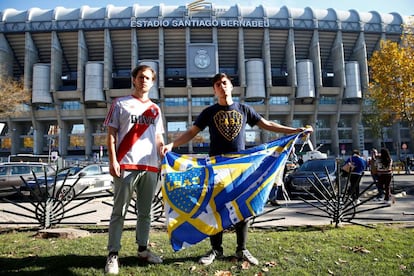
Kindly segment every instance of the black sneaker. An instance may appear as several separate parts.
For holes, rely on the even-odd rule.
[[[223,252],[222,252],[215,250],[210,250],[206,255],[200,258],[199,263],[205,265],[209,265],[217,258],[219,259],[224,257]]]
[[[160,257],[154,254],[154,253],[147,249],[147,250],[142,251],[137,253],[139,259],[142,260],[143,260],[149,263],[156,264],[160,264],[164,261]]]
[[[270,200],[269,203],[273,206],[280,206],[280,204],[274,199],[272,200]]]

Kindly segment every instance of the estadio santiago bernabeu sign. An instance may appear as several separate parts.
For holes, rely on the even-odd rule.
[[[247,28],[262,28],[270,26],[268,18],[256,18],[224,17],[220,18],[218,14],[227,12],[227,9],[217,9],[213,8],[212,4],[203,0],[197,0],[185,6],[186,8],[183,13],[182,17],[148,18],[137,18],[135,17],[131,18],[130,26],[136,28],[156,28],[163,27],[168,28],[199,27],[215,27],[236,28],[240,27]]]
[[[154,19],[135,19],[131,19],[130,27],[141,28],[156,28],[160,27],[171,28],[194,27],[224,27],[229,28],[233,27],[236,28],[240,27],[249,28],[260,28],[269,27],[269,23],[268,19],[242,19],[238,20],[230,19],[207,19],[203,18],[181,19],[174,18]]]

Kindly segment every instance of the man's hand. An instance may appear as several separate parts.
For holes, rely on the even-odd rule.
[[[306,131],[310,133],[312,133],[314,130],[312,126],[311,125],[307,125],[307,127],[306,125],[304,131]]]
[[[112,161],[114,162],[110,162],[109,167],[109,171],[111,176],[116,177],[120,177],[121,174],[119,173],[121,172],[119,163],[116,161]]]
[[[170,143],[161,147],[161,151],[160,152],[162,157],[164,157],[167,152],[172,150],[173,146],[173,143]]]
[[[313,132],[314,131],[312,126],[308,125],[307,126],[298,128],[297,131],[298,132],[305,132],[303,131],[309,132],[309,134]]]

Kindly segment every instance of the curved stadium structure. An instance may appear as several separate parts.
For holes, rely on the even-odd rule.
[[[56,149],[62,156],[79,155],[89,156],[105,149],[105,130],[102,123],[113,98],[131,93],[130,70],[143,62],[154,67],[158,75],[157,85],[150,94],[163,110],[169,140],[189,126],[202,109],[214,102],[210,79],[216,72],[225,72],[233,78],[235,101],[246,102],[268,119],[292,126],[312,125],[316,130],[312,138],[313,144],[323,144],[322,150],[332,155],[348,154],[354,149],[369,149],[378,143],[370,133],[370,129],[363,125],[362,110],[369,81],[367,61],[378,47],[381,39],[399,41],[403,23],[408,19],[397,13],[383,14],[376,12],[338,11],[333,9],[317,10],[309,8],[220,6],[200,1],[183,6],[139,6],[119,7],[115,6],[97,7],[84,6],[76,9],[57,7],[51,10],[32,9],[25,11],[7,9],[0,12],[0,74],[24,79],[24,86],[32,91],[32,104],[22,107],[24,111],[10,118],[1,118],[0,138],[1,142],[0,152],[2,156],[19,153],[41,154]],[[385,142],[394,150],[402,142],[412,146],[407,127],[401,123],[385,130]],[[209,145],[207,132],[203,132],[187,146],[179,149],[184,152],[206,152]],[[278,137],[251,127],[247,133],[246,139],[249,146],[256,145]]]

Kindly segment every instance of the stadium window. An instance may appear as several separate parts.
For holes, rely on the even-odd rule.
[[[166,98],[165,101],[165,105],[169,107],[183,106],[187,106],[187,104],[188,102],[186,97],[176,97],[172,98]]]
[[[167,128],[168,132],[176,132],[185,131],[187,128],[187,122],[183,121],[175,121],[173,122],[167,122]]]
[[[269,100],[269,104],[274,105],[287,105],[289,104],[289,100],[287,96],[271,96]]]
[[[63,102],[61,106],[62,110],[79,110],[81,109],[80,104],[80,102],[76,101],[66,101],[64,102]]]
[[[212,97],[194,97],[190,100],[192,100],[192,105],[195,106],[208,106],[213,104],[214,102],[214,98]]]
[[[36,108],[36,110],[54,110],[55,108],[53,104],[35,104]]]
[[[323,105],[337,104],[336,103],[336,97],[334,96],[321,96],[319,100],[319,103]]]

